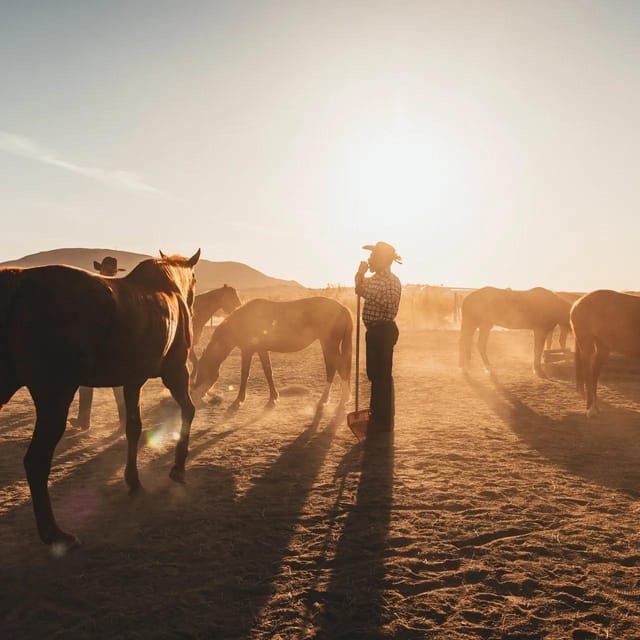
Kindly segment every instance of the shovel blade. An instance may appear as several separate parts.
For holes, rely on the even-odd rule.
[[[359,441],[366,439],[370,416],[370,410],[369,408],[347,413],[347,424],[348,426]]]

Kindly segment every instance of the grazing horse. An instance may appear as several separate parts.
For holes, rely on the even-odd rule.
[[[636,357],[640,357],[640,297],[609,290],[596,290],[581,297],[571,308],[570,318],[575,340],[575,356],[576,388],[586,399],[587,416],[591,417],[599,413],[597,402],[597,385],[602,366],[611,351]]]
[[[103,277],[78,268],[56,265],[22,269],[16,268],[0,269],[0,406],[5,405],[19,388],[26,385],[35,404],[36,420],[34,432],[24,460],[38,531],[42,541],[63,550],[77,546],[77,538],[59,527],[54,517],[48,490],[48,479],[54,450],[65,430],[69,406],[79,385],[95,387],[124,386],[128,448],[125,479],[132,493],[141,488],[137,468],[137,449],[141,433],[140,390],[148,378],[159,376],[181,408],[182,424],[170,477],[183,483],[194,406],[189,393],[189,376],[186,363],[191,341],[191,309],[195,295],[194,267],[200,256],[199,250],[190,259],[174,256],[144,260],[123,278]]]
[[[318,404],[326,404],[336,370],[340,374],[342,390],[340,406],[344,406],[350,396],[350,374],[351,370],[353,321],[350,311],[343,305],[332,299],[320,296],[290,301],[272,301],[264,299],[251,300],[231,313],[215,330],[198,364],[193,390],[194,398],[199,400],[218,379],[220,365],[236,346],[241,349],[241,380],[238,396],[230,407],[237,410],[246,398],[246,387],[253,353],[258,353],[269,387],[270,395],[267,407],[273,407],[279,396],[274,383],[269,352],[294,352],[304,349],[316,339],[320,339],[326,370],[326,385]]]
[[[193,309],[193,344],[190,354],[190,360],[195,370],[198,360],[195,349],[206,323],[218,309],[222,308],[226,314],[229,314],[241,305],[236,289],[225,284],[223,287],[200,294],[195,297]]]
[[[516,291],[491,287],[484,287],[467,295],[463,301],[459,354],[459,364],[464,370],[469,366],[472,339],[475,332],[479,327],[478,349],[486,369],[491,369],[487,354],[487,343],[490,330],[495,325],[513,329],[532,329],[534,333],[534,352],[533,367],[535,374],[544,377],[541,362],[541,357],[546,337],[558,323],[561,327],[560,347],[565,348],[569,322],[570,303],[549,290],[539,287],[524,291]]]

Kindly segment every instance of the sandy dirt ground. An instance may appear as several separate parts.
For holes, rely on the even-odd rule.
[[[82,538],[83,547],[57,559],[37,538],[22,462],[35,418],[28,394],[22,389],[0,414],[0,630],[3,638],[328,638],[539,639],[640,638],[640,396],[638,376],[605,374],[600,393],[605,411],[596,419],[586,420],[569,363],[553,366],[549,381],[531,376],[532,336],[527,332],[495,331],[488,344],[495,374],[485,374],[475,353],[469,377],[457,370],[457,331],[403,331],[395,355],[397,422],[394,440],[357,444],[342,416],[334,417],[338,386],[322,416],[314,416],[314,404],[322,389],[323,366],[319,345],[293,355],[273,354],[274,371],[282,396],[275,410],[263,411],[268,389],[255,360],[246,404],[235,415],[226,413],[239,379],[239,356],[236,351],[224,365],[214,400],[196,413],[185,487],[168,480],[179,417],[175,404],[157,381],[149,381],[143,392],[144,443],[139,458],[145,494],[132,500],[123,483],[126,443],[119,430],[111,390],[96,390],[92,429],[85,434],[70,426],[56,451],[50,489],[59,522]]]

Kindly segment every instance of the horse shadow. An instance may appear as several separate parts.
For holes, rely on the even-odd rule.
[[[359,461],[361,474],[355,503],[349,511],[337,546],[334,560],[330,564],[332,571],[328,587],[324,593],[313,591],[309,596],[316,602],[321,602],[325,607],[315,638],[329,638],[372,639],[386,637],[382,630],[384,623],[385,560],[388,552],[387,541],[391,519],[394,453],[393,434],[381,434],[356,445],[345,455],[336,472],[336,477],[344,477],[356,468]]]
[[[336,418],[325,421],[314,415],[295,439],[285,444],[270,467],[253,480],[243,495],[238,494],[233,474],[220,459],[215,465],[198,462],[198,452],[214,445],[234,431],[233,427],[196,440],[191,450],[186,485],[175,484],[162,474],[163,481],[154,487],[149,468],[164,464],[174,451],[154,455],[152,463],[145,468],[144,483],[152,489],[130,499],[123,485],[94,487],[96,468],[104,468],[110,475],[125,463],[126,442],[121,438],[93,458],[74,468],[54,485],[52,492],[62,518],[74,527],[85,541],[84,546],[55,562],[46,562],[48,549],[39,546],[41,553],[34,557],[35,534],[29,501],[22,503],[0,519],[7,529],[34,531],[32,537],[11,540],[2,564],[3,574],[18,586],[0,608],[3,629],[16,637],[30,628],[40,629],[57,614],[53,604],[37,615],[29,596],[33,591],[51,593],[51,602],[74,594],[70,614],[77,621],[77,631],[82,635],[84,620],[104,630],[105,636],[125,637],[131,628],[150,624],[149,612],[142,610],[136,600],[136,593],[144,600],[152,584],[155,602],[164,604],[154,612],[152,627],[170,636],[246,638],[254,631],[263,608],[275,592],[278,573],[289,552],[288,545],[327,454],[340,421]],[[145,423],[161,420],[177,420],[169,402],[162,402],[145,417]],[[89,611],[105,598],[108,592],[109,610],[102,607],[90,616],[75,613],[76,609]],[[127,588],[102,591],[115,579]],[[87,580],[87,575],[99,576],[103,572],[104,578]],[[119,562],[117,574],[113,572],[113,562]],[[185,606],[170,606],[171,602],[181,602]],[[114,618],[113,610],[122,614]]]
[[[558,419],[535,411],[521,400],[517,393],[504,385],[495,375],[490,375],[488,384],[466,376],[467,383],[495,414],[500,417],[519,438],[554,464],[574,475],[634,497],[640,496],[640,416],[637,412],[600,402],[604,410],[600,417],[588,419],[582,412],[568,412]]]

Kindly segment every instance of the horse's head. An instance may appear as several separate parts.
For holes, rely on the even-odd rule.
[[[198,362],[194,374],[191,392],[194,400],[200,400],[205,394],[218,380],[220,366],[231,352],[235,346],[231,328],[227,322],[223,321],[214,331],[208,344]]]
[[[222,307],[225,313],[229,314],[237,308],[242,304],[235,288],[224,284],[223,288]]]
[[[161,259],[156,262],[161,267],[173,282],[175,286],[187,304],[190,310],[193,308],[193,304],[195,297],[195,285],[196,281],[194,268],[200,257],[200,249],[189,259],[177,255],[169,256],[160,251]]]

